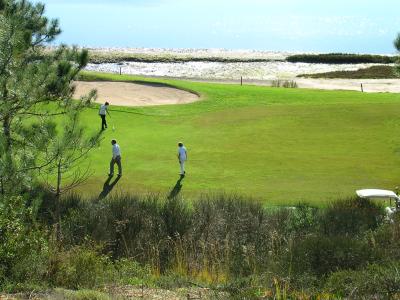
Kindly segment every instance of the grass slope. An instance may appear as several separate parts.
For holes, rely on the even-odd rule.
[[[93,152],[90,157],[94,174],[80,190],[87,196],[99,195],[107,178],[108,165],[111,154],[110,139],[116,138],[122,149],[124,175],[115,186],[111,193],[137,191],[162,193],[179,192],[185,197],[209,191],[225,191],[238,193],[263,200],[266,205],[287,204],[305,201],[320,205],[338,197],[353,195],[355,189],[371,187],[392,188],[398,184],[400,157],[396,152],[400,144],[398,134],[399,130],[398,113],[400,109],[400,94],[371,94],[348,91],[328,91],[272,88],[266,87],[229,85],[143,78],[120,75],[85,73],[84,80],[147,81],[163,83],[198,92],[203,100],[192,104],[133,108],[111,106],[112,118],[109,123],[114,123],[116,130],[106,129],[101,147]],[[177,183],[179,167],[176,160],[176,145],[181,139],[188,148],[187,178]],[[97,109],[87,111],[83,117],[85,122],[94,130],[100,127],[100,119],[97,114]]]

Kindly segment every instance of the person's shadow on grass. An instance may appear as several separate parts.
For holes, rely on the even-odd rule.
[[[184,178],[184,174],[183,176],[182,174],[178,180],[175,185],[170,192],[168,196],[168,199],[172,199],[176,197],[180,192],[182,188],[182,186],[181,182]]]
[[[112,190],[119,180],[120,180],[121,176],[117,176],[115,180],[111,183],[112,176],[108,176],[108,177],[103,186],[103,189],[99,195],[98,199],[104,199]]]

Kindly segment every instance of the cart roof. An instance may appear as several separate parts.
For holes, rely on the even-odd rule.
[[[364,198],[390,198],[399,199],[399,198],[394,192],[389,190],[373,189],[363,189],[361,190],[357,190],[356,192],[359,197]]]

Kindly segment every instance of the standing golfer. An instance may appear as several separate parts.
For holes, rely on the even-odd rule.
[[[114,138],[111,142],[112,146],[112,158],[110,164],[110,171],[109,176],[113,176],[114,172],[114,164],[116,163],[118,167],[118,176],[122,176],[122,175],[121,154],[119,145],[117,143],[115,139]]]
[[[101,118],[102,122],[101,126],[101,130],[105,130],[103,129],[107,128],[106,115],[107,113],[110,117],[109,111],[108,113],[108,109],[109,103],[107,102],[106,101],[104,105],[103,103],[100,107],[99,111],[99,115]]]
[[[185,162],[186,161],[188,156],[187,153],[186,147],[184,146],[182,142],[179,142],[178,145],[178,153],[177,155],[180,166],[180,174],[181,176],[185,176],[185,170],[184,166]]]

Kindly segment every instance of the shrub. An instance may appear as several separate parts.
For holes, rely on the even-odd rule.
[[[297,88],[298,86],[296,82],[292,80],[284,80],[276,79],[278,80],[273,80],[271,84],[272,87],[276,87],[291,88]]]
[[[100,254],[96,251],[82,246],[77,246],[69,250],[55,253],[51,256],[50,270],[48,280],[53,283],[54,286],[76,289],[83,288],[92,288],[97,287],[107,282],[112,274],[113,268],[110,259],[106,256]]]
[[[370,265],[364,269],[356,271],[341,271],[332,274],[327,281],[326,285],[326,289],[331,292],[338,294],[344,297],[355,298],[394,299],[400,299],[400,264],[399,260],[394,262],[388,262],[381,265],[375,264]]]
[[[350,198],[330,203],[327,208],[321,211],[320,220],[319,219],[321,233],[322,232],[329,235],[356,235],[363,232],[376,229],[384,220],[384,212],[383,208],[378,206],[368,199],[354,198]]]
[[[369,237],[371,245],[378,248],[382,252],[382,256],[386,257],[390,257],[391,259],[395,259],[400,260],[400,254],[399,250],[400,246],[400,214],[396,213],[391,223],[386,223],[373,232],[370,233]]]
[[[45,236],[45,232],[40,229],[34,220],[32,209],[26,206],[22,197],[2,197],[0,200],[0,286],[6,282],[33,283],[40,283],[46,271],[46,266],[48,250],[48,244]]]
[[[288,219],[285,223],[288,233],[292,236],[300,236],[315,232],[319,224],[319,215],[320,211],[316,208],[303,203],[301,203],[296,206],[288,210]]]
[[[75,291],[59,289],[57,289],[48,297],[51,298],[57,299],[72,300],[108,300],[115,299],[115,297],[111,297],[107,294],[92,290],[86,290],[86,289]]]
[[[89,288],[102,284],[107,273],[109,281],[124,284],[138,284],[144,282],[154,282],[154,278],[167,274],[164,281],[168,282],[174,277],[183,285],[189,277],[198,282],[224,284],[236,278],[270,274],[283,278],[295,288],[304,289],[308,292],[316,292],[310,288],[320,286],[329,274],[341,270],[356,269],[378,260],[384,252],[375,233],[383,218],[383,210],[367,200],[347,199],[333,203],[326,208],[318,209],[301,204],[293,208],[266,209],[259,202],[234,195],[220,194],[208,194],[193,202],[191,206],[179,198],[164,198],[157,195],[144,196],[132,195],[119,195],[105,199],[89,201],[74,198],[62,200],[62,240],[64,248],[63,257],[57,258],[51,274],[58,274],[58,283],[68,287],[77,287],[79,266],[90,264],[93,269],[87,268],[96,275],[92,282],[82,273],[84,286]],[[99,249],[84,246],[88,238],[103,247]],[[394,235],[394,231],[387,229],[387,236]]]
[[[345,64],[368,63],[380,63],[384,64],[395,63],[396,57],[379,55],[361,54],[337,53],[329,53],[327,54],[301,54],[289,56],[286,60],[289,62],[319,63],[334,64]]]
[[[221,271],[237,276],[244,276],[249,275],[256,271],[259,267],[265,266],[267,261],[269,231],[267,226],[268,222],[267,216],[260,203],[233,195],[218,194],[205,196],[194,204],[193,229],[192,227],[191,238],[195,247],[192,251],[195,256],[191,259],[202,262],[207,262],[209,268],[212,265]],[[215,273],[218,270],[209,270]],[[203,268],[208,266],[203,264]]]
[[[153,282],[153,279],[150,266],[142,266],[137,262],[130,259],[123,258],[113,262],[114,271],[113,282],[118,283],[124,285],[131,285],[148,284]]]
[[[306,273],[324,277],[339,270],[356,269],[363,266],[376,259],[376,255],[372,248],[365,241],[343,236],[313,235],[294,242],[293,247],[286,256],[287,270],[292,269],[296,275]]]
[[[355,79],[384,79],[399,78],[400,74],[396,74],[395,70],[392,66],[382,65],[376,65],[378,66],[373,66],[352,71],[336,71],[320,73],[312,74],[301,74],[296,77],[315,78],[341,78],[350,79],[348,78]]]
[[[298,86],[296,82],[292,80],[286,80],[288,81],[284,81],[282,85],[282,87],[287,88],[297,88]]]

